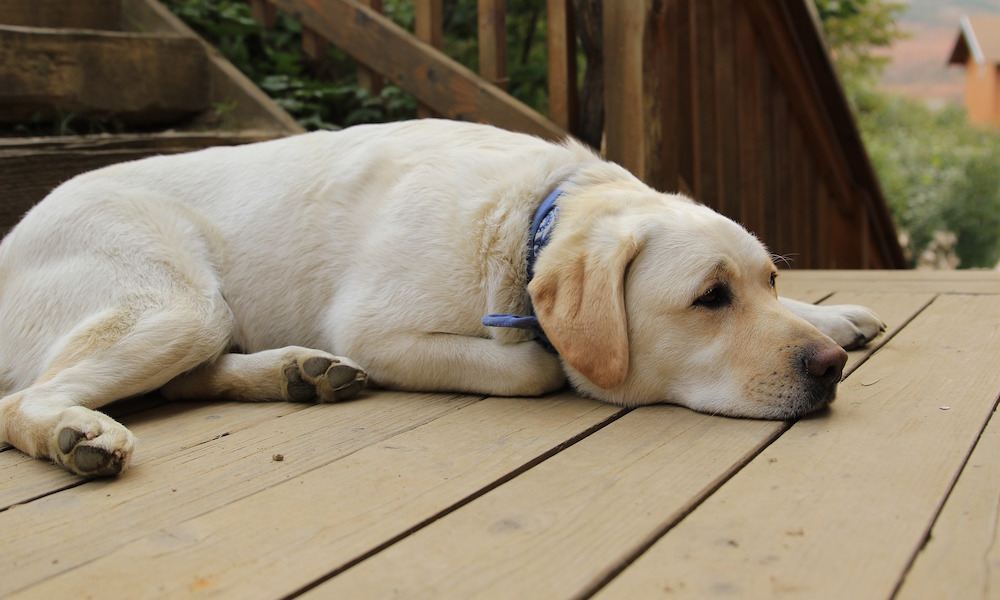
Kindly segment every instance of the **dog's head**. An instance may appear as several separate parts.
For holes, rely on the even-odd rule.
[[[541,325],[559,353],[576,388],[599,399],[626,406],[671,402],[709,413],[758,418],[789,419],[815,411],[833,400],[847,354],[832,340],[779,304],[774,283],[778,272],[764,246],[737,223],[683,197],[657,193],[637,182],[593,182],[569,187],[560,203],[559,221],[550,242],[538,258],[529,291]]]

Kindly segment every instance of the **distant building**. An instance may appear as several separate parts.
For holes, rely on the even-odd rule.
[[[1000,16],[983,16],[971,17],[963,15],[961,19],[961,26],[948,63],[964,66],[966,70],[965,103],[971,123],[1000,127]]]

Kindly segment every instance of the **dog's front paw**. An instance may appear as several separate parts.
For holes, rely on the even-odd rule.
[[[885,323],[872,311],[865,307],[857,305],[831,305],[821,307],[826,309],[820,330],[845,349],[850,350],[862,347],[872,340],[885,330]]]
[[[344,358],[313,351],[296,357],[292,363],[286,365],[283,370],[283,389],[286,399],[298,402],[334,402],[351,398],[363,389],[367,380],[367,375],[363,369]]]
[[[125,427],[104,414],[82,407],[71,407],[62,412],[54,432],[50,447],[50,456],[58,463],[73,473],[89,477],[104,477],[118,475],[128,466],[135,444],[134,436]]]

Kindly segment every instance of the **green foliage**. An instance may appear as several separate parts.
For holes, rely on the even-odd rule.
[[[416,112],[416,102],[395,86],[386,85],[379,95],[373,95],[357,84],[357,64],[343,52],[331,46],[321,65],[310,65],[301,50],[302,27],[299,22],[281,13],[274,29],[266,29],[252,18],[249,3],[237,0],[165,0],[166,5],[202,36],[222,52],[224,56],[266,92],[306,129],[334,129],[364,122],[380,122],[414,117]]]
[[[890,45],[901,36],[894,22],[901,10],[900,3],[881,0],[815,0],[823,24],[825,34],[855,113],[868,151],[897,224],[909,236],[908,251],[915,261],[937,231],[953,231],[958,237],[957,251],[962,267],[993,267],[1000,258],[1000,134],[968,125],[964,110],[954,105],[937,111],[917,101],[878,92],[875,85],[885,63],[871,53],[876,49]]]
[[[343,52],[331,46],[322,66],[310,65],[301,52],[301,24],[280,12],[276,26],[269,31],[252,18],[249,5],[243,0],[163,0],[167,6],[213,45],[307,129],[332,129],[364,122],[381,122],[415,117],[416,101],[396,86],[386,85],[380,94],[374,96],[357,83],[357,64]],[[508,70],[511,82],[510,92],[515,97],[543,113],[547,108],[547,64],[545,58],[545,4],[534,0],[508,0]],[[473,71],[478,69],[477,0],[443,0],[444,52]],[[412,30],[414,19],[413,0],[384,0],[383,13],[405,29]]]
[[[897,26],[897,19],[906,9],[906,2],[882,0],[814,0],[818,12],[824,28],[824,33],[842,78],[849,86],[874,84],[878,76],[888,61],[886,57],[873,53],[874,49],[888,48],[897,40],[906,36]]]

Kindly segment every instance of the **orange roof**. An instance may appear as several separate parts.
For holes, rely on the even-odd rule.
[[[989,63],[1000,63],[1000,16],[979,16],[971,17],[964,15],[960,19],[961,27],[949,60],[948,64],[966,64],[971,58],[979,64]]]

